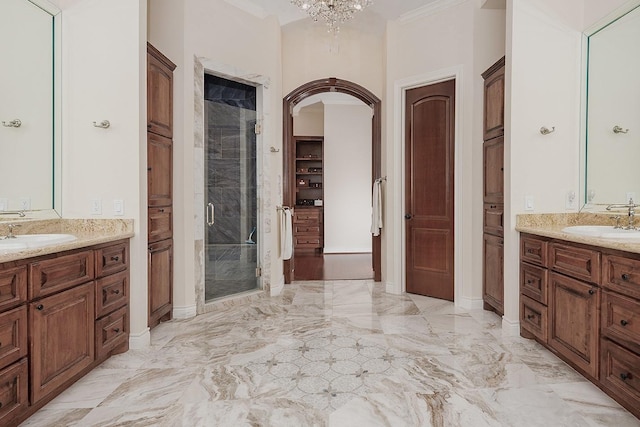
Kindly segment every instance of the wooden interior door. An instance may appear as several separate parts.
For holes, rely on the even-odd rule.
[[[405,174],[406,283],[407,292],[449,300],[453,301],[454,293],[454,140],[455,118],[455,79],[409,90],[406,93],[405,113],[405,151],[406,155]]]

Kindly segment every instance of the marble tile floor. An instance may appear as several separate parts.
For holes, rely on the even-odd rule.
[[[381,285],[366,281],[299,282],[286,286],[281,295],[189,319],[163,323],[152,331],[152,346],[146,350],[133,350],[109,359],[26,421],[22,426],[352,426],[472,426],[554,426],[640,426],[640,421],[536,342],[516,337],[503,337],[500,318],[491,312],[462,310],[445,301],[413,295],[396,296],[384,293]]]

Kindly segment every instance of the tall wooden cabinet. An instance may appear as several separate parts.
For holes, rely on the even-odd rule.
[[[503,245],[504,191],[504,82],[505,57],[503,57],[482,74],[484,81],[483,148],[483,253],[483,293],[484,307],[503,315],[504,285],[504,249]]]
[[[294,138],[295,144],[295,174],[296,192],[295,196],[296,204],[293,220],[293,227],[294,249],[301,249],[322,250],[324,246],[323,209],[323,144],[324,138],[320,136],[298,136]]]
[[[147,44],[147,161],[148,183],[148,323],[151,328],[155,326],[161,321],[170,319],[172,308],[173,259],[172,224],[172,181],[173,92],[173,71],[176,66],[166,57],[150,44]]]

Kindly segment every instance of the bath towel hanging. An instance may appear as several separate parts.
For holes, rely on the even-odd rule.
[[[381,188],[382,182],[381,178],[375,180],[373,184],[372,195],[372,216],[371,233],[375,236],[379,236],[381,230],[383,226],[382,217],[382,192]]]
[[[281,220],[280,233],[281,243],[280,247],[283,260],[287,260],[291,259],[293,250],[292,220],[292,214],[291,209],[282,209],[280,218]]]

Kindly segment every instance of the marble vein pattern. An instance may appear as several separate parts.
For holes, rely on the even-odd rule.
[[[437,427],[460,426],[480,427],[507,426],[595,426],[638,427],[640,421],[535,341],[501,334],[501,319],[491,312],[462,310],[450,302],[414,295],[390,295],[383,292],[381,284],[368,281],[299,282],[286,286],[279,296],[273,297],[260,293],[242,303],[216,305],[216,310],[193,318],[164,322],[152,330],[151,346],[112,357],[24,422],[22,426],[345,426],[430,426]]]

